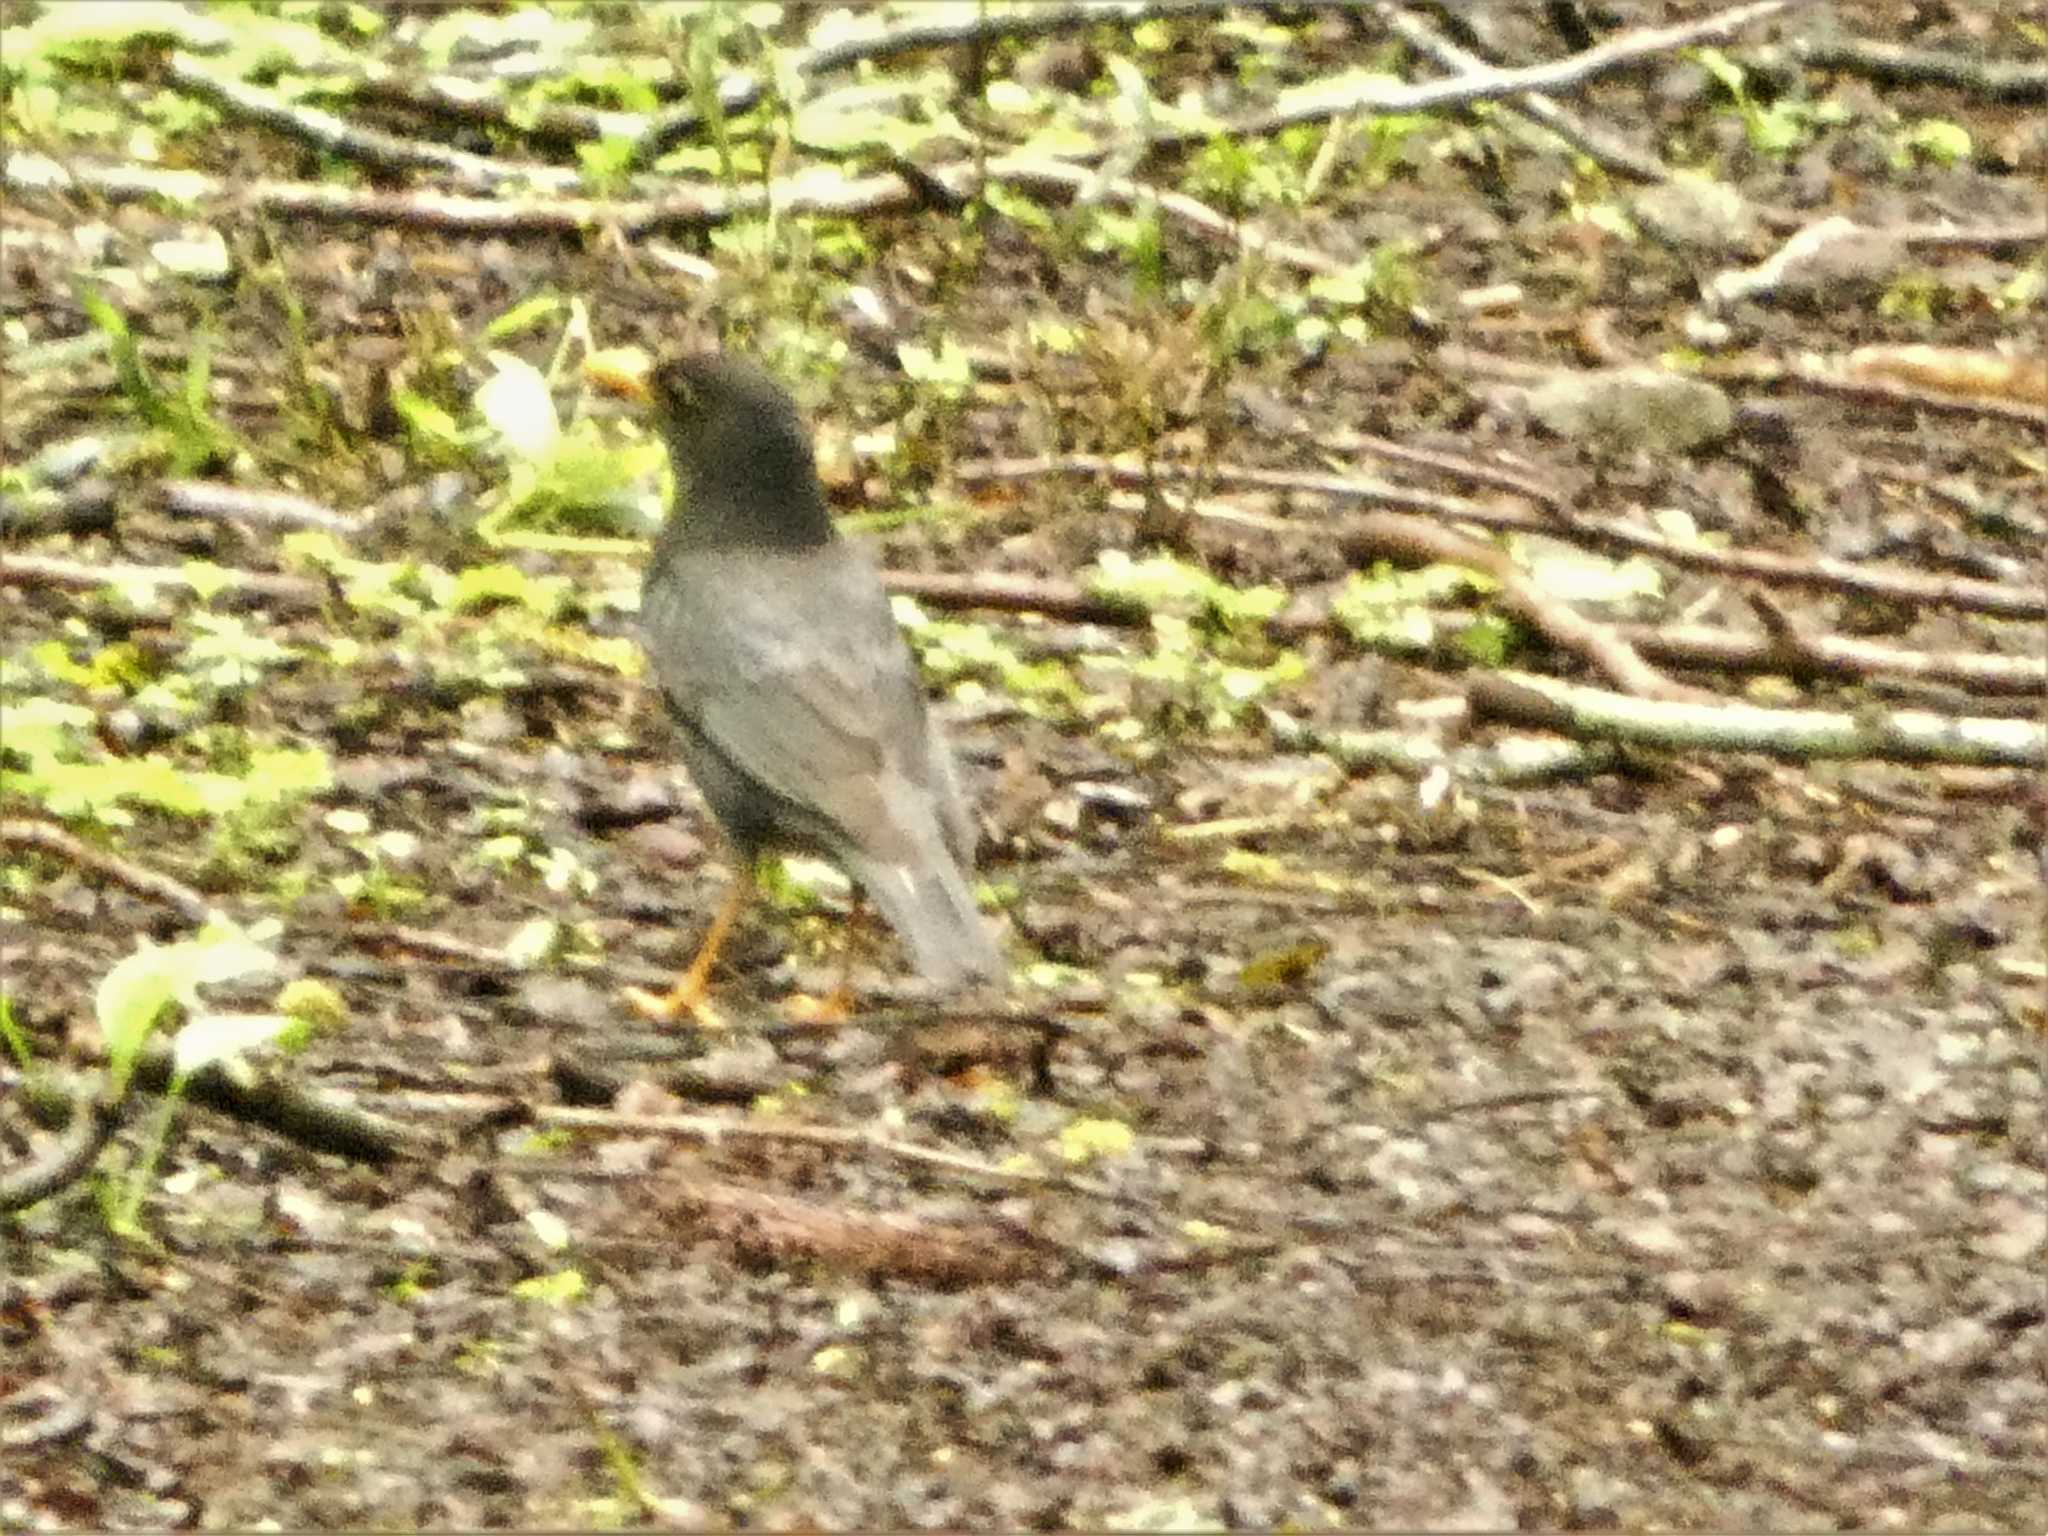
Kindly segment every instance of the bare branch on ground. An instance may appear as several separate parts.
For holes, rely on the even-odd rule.
[[[1855,712],[1766,708],[1737,702],[1689,703],[1641,699],[1525,673],[1498,673],[1476,678],[1467,690],[1475,716],[1557,731],[1573,738],[1661,750],[1759,753],[1794,761],[1869,759],[1903,762],[2029,768],[2048,766],[2048,725],[2038,721],[1944,716],[1917,710],[1867,709]]]

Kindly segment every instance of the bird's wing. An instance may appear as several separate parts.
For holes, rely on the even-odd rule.
[[[657,674],[671,705],[737,767],[821,827],[829,842],[844,841],[881,860],[908,857],[927,829],[903,824],[927,798],[932,784],[929,726],[917,675],[872,563],[854,547],[835,544],[821,551],[687,555],[675,567],[682,579],[651,582],[642,610]]]

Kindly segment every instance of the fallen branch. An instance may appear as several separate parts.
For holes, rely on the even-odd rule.
[[[159,1035],[145,1044],[129,1080],[129,1091],[164,1095],[178,1080],[182,1099],[238,1121],[267,1129],[305,1148],[380,1167],[406,1156],[426,1155],[441,1148],[440,1138],[377,1115],[335,1095],[303,1087],[284,1074],[297,1069],[286,1062],[271,1068],[244,1060],[209,1063],[180,1076],[171,1044]],[[25,1091],[46,1100],[60,1091],[72,1105],[90,1102],[99,1092],[97,1073],[67,1074],[62,1089],[49,1080],[25,1083]]]
[[[110,532],[116,524],[117,490],[112,481],[94,475],[60,491],[0,496],[0,534],[12,542],[57,533],[76,535]]]
[[[212,907],[199,892],[170,877],[142,867],[93,846],[54,824],[21,818],[0,819],[0,847],[32,849],[61,860],[170,909],[189,924],[201,924],[211,915]]]
[[[448,178],[465,187],[481,192],[521,183],[547,195],[571,192],[581,183],[581,172],[540,163],[503,161],[357,125],[323,109],[286,101],[272,92],[214,72],[189,54],[173,51],[165,63],[171,83],[210,104],[227,117],[256,124],[315,149],[352,162],[387,171],[426,171]]]
[[[1899,601],[1940,604],[2017,619],[2048,618],[2048,598],[1994,583],[1872,568],[1824,559],[1810,566],[1790,556],[1678,546],[1621,524],[1580,519],[1562,522],[1366,478],[1219,467],[1141,466],[1094,454],[975,462],[960,466],[955,475],[968,484],[1062,473],[1099,474],[1115,484],[1142,488],[1160,480],[1207,481],[1389,506],[1480,526],[1563,538],[1664,559],[1677,566],[1795,586],[1811,586]],[[1625,624],[1610,626],[1613,634],[1649,662],[1739,672],[1854,680],[1891,676],[1999,695],[2039,692],[2048,678],[2048,663],[2036,657],[1920,652],[1842,636],[1801,636],[1798,645],[1699,626],[1665,628]],[[1128,627],[1147,621],[1141,610],[1054,579],[991,573],[886,572],[887,590],[950,611],[1029,613],[1069,622]],[[192,578],[180,568],[90,564],[34,555],[0,553],[0,584],[86,591],[133,585],[191,588]],[[230,572],[226,593],[292,616],[321,610],[326,592],[312,579],[272,573]],[[1327,617],[1299,605],[1267,625],[1281,639],[1324,629]],[[306,502],[306,514],[332,516],[340,529],[357,528],[361,522]],[[1432,467],[1482,474],[1486,467],[1434,462],[1444,456],[1426,455]],[[1517,483],[1509,488],[1533,496],[1541,488]]]
[[[285,1063],[272,1070],[243,1061],[230,1064],[210,1063],[184,1077],[182,1093],[186,1100],[241,1122],[267,1129],[307,1149],[381,1167],[405,1156],[422,1156],[439,1149],[438,1141],[338,1096],[302,1086],[284,1074],[298,1069]],[[168,1092],[173,1078],[173,1056],[168,1043],[151,1042],[131,1079],[133,1086],[158,1094]]]
[[[1209,483],[1275,489],[1411,511],[1485,527],[1560,538],[1602,549],[1650,556],[1683,568],[1789,586],[1818,588],[1902,603],[1946,607],[2015,619],[2048,619],[2048,590],[2020,588],[1980,579],[1938,576],[1823,557],[1808,560],[1768,551],[1727,550],[1679,544],[1613,519],[1539,516],[1363,477],[1154,464],[1148,473],[1163,479],[1203,479]],[[1058,472],[1099,473],[1119,482],[1146,483],[1146,469],[1098,456],[1076,455],[1053,459],[990,461],[967,468],[989,479]]]
[[[1314,275],[1339,275],[1349,263],[1301,245],[1276,239],[1253,226],[1223,214],[1187,194],[1160,190],[1126,177],[1105,176],[1083,164],[1006,155],[986,163],[987,178],[1006,185],[1075,198],[1084,194],[1138,209],[1154,207],[1208,240]],[[951,173],[933,172],[935,178],[963,197],[976,181],[957,168]]]
[[[1801,635],[1792,647],[1779,638],[1696,625],[1664,627],[1628,622],[1609,626],[1613,635],[1646,659],[1660,664],[1742,674],[1774,673],[1801,680],[1829,678],[1852,682],[1891,677],[1997,696],[2038,694],[2048,691],[2048,659],[2030,656],[1917,651],[1850,637]],[[1072,584],[1022,576],[887,571],[883,578],[888,589],[943,610],[1035,613],[1070,622],[1126,627],[1147,622],[1143,611],[1095,596]],[[1328,616],[1306,602],[1287,609],[1266,624],[1277,639],[1293,639],[1331,627]],[[1456,636],[1482,618],[1475,614],[1432,614],[1431,619],[1447,649],[1455,645]]]
[[[13,193],[88,191],[117,204],[164,198],[180,203],[213,204],[277,218],[417,229],[469,236],[565,236],[610,228],[634,242],[671,230],[701,229],[751,215],[858,217],[896,213],[925,206],[930,183],[956,199],[970,196],[990,179],[1071,197],[1085,190],[1128,207],[1153,205],[1206,237],[1311,273],[1337,273],[1345,262],[1272,238],[1181,194],[1158,191],[1124,178],[1100,178],[1083,166],[1019,157],[933,169],[915,177],[893,171],[851,179],[831,167],[816,168],[764,185],[682,187],[656,199],[476,196],[417,190],[391,192],[266,179],[236,186],[202,173],[123,165],[61,164],[33,152],[16,152],[0,163],[0,186]]]
[[[68,1097],[69,1119],[62,1136],[40,1157],[0,1177],[0,1212],[22,1210],[84,1179],[120,1122],[120,1103],[108,1095],[103,1078],[97,1073],[81,1077]]]
[[[1698,375],[1715,384],[1745,385],[1773,393],[1806,393],[1872,405],[1944,415],[2012,422],[2048,436],[2048,408],[1994,395],[1949,392],[1890,382],[1880,378],[1855,376],[1821,364],[1765,362],[1732,360],[1705,364]]]
[[[968,485],[1069,474],[1095,476],[1126,489],[1149,489],[1160,483],[1199,482],[1211,486],[1309,495],[1533,532],[1557,532],[1558,525],[1547,519],[1498,511],[1475,502],[1373,478],[1207,464],[1195,465],[1156,461],[1147,465],[1134,459],[1088,454],[969,461],[954,468],[954,478]]]
[[[1338,80],[1319,90],[1314,83],[1290,90],[1295,101],[1221,128],[1227,136],[1240,139],[1263,136],[1297,124],[1322,121],[1354,113],[1383,114],[1432,112],[1532,94],[1568,92],[1605,74],[1693,46],[1724,40],[1805,0],[1758,0],[1684,24],[1622,33],[1597,46],[1559,60],[1518,69],[1474,68],[1449,80],[1415,84],[1369,80]],[[1177,130],[1155,136],[1153,147],[1179,147],[1212,137],[1214,131]]]
[[[210,566],[203,578],[179,568],[115,564],[97,565],[29,554],[0,553],[0,585],[93,592],[110,586],[191,589],[202,579],[225,595],[236,594],[290,614],[317,612],[325,605],[326,589],[314,580],[281,574],[239,571]]]
[[[1794,36],[1783,44],[1758,49],[1760,61],[1768,63],[1788,56],[1804,67],[1853,74],[1884,84],[1933,84],[1968,93],[1990,101],[2025,103],[2048,101],[2048,64],[1987,58],[1979,54],[1920,49],[1857,38]]]
[[[1615,626],[1616,632],[1647,657],[1663,664],[1746,674],[1777,674],[1804,681],[1825,678],[1854,682],[1887,677],[1950,686],[1977,693],[2000,696],[2048,693],[2048,658],[2013,655],[1922,652],[1849,637],[1799,634],[1792,645],[1774,634],[1762,637],[1702,626],[1657,626],[1626,624]]]
[[[459,75],[422,76],[375,59],[358,58],[341,68],[319,71],[307,77],[307,84],[371,108],[393,109],[440,122],[561,149],[606,138],[639,134],[644,128],[646,114],[590,107],[568,101],[522,101],[515,114],[511,97],[479,81]]]
[[[1964,227],[1942,224],[1899,226],[1889,232],[1910,250],[1917,252],[1969,251],[1990,254],[2022,255],[2035,251],[2048,242],[2048,222],[2035,222],[2031,224]]]
[[[1140,608],[1086,591],[1071,583],[1027,576],[985,572],[969,574],[891,571],[883,574],[887,591],[948,609],[1037,614],[1072,622],[1130,627],[1149,622]]]
[[[1553,738],[1507,737],[1494,742],[1446,748],[1431,737],[1413,732],[1388,731],[1322,730],[1278,710],[1268,709],[1265,716],[1275,746],[1287,751],[1319,751],[1350,772],[1389,770],[1418,779],[1441,769],[1460,782],[1509,787],[1522,787],[1590,776],[1613,767],[1616,753],[1607,744],[1560,741]]]
[[[1750,752],[1796,761],[1871,759],[1913,763],[2040,768],[2048,765],[2048,725],[2035,721],[1943,716],[1924,711],[1863,710],[1854,713],[1814,710],[1779,710],[1738,703],[1695,704],[1639,699],[1523,673],[1500,673],[1475,679],[1467,692],[1475,716],[1556,731],[1575,739],[1675,751]]]
[[[1548,510],[1566,508],[1567,500],[1560,491],[1516,470],[1441,450],[1422,448],[1371,434],[1342,431],[1333,434],[1304,426],[1295,435],[1314,442],[1321,451],[1330,454],[1370,454],[1397,463],[1435,471],[1520,496]]]
[[[627,239],[638,239],[666,229],[698,229],[773,208],[782,213],[846,216],[896,211],[921,205],[923,195],[901,174],[880,174],[851,181],[830,168],[806,172],[766,186],[684,189],[654,200],[617,200],[565,197],[469,196],[422,190],[391,192],[269,179],[234,184],[199,172],[125,165],[61,164],[43,155],[20,150],[0,161],[0,188],[15,193],[87,191],[117,205],[165,198],[179,205],[208,205],[275,218],[417,229],[472,236],[555,237],[615,228]]]
[[[1453,531],[1435,526],[1414,517],[1391,514],[1368,514],[1344,525],[1339,546],[1353,568],[1364,568],[1376,557],[1392,555],[1418,564],[1449,563],[1480,572],[1498,585],[1500,604],[1566,653],[1578,655],[1626,692],[1646,698],[1677,699],[1689,693],[1651,667],[1621,635],[1542,593],[1504,551]]]
[[[244,522],[272,528],[320,530],[351,538],[363,532],[362,523],[313,500],[290,493],[243,488],[210,481],[184,480],[163,482],[160,490],[164,510],[175,517]]]
[[[1553,134],[1566,145],[1613,172],[1644,183],[1661,183],[1671,180],[1671,171],[1655,158],[1586,125],[1547,96],[1531,91],[1512,97],[1507,105]],[[1485,60],[1458,46],[1423,19],[1386,0],[1374,4],[1376,17],[1414,50],[1461,75],[1491,70]]]
[[[714,1144],[727,1141],[810,1146],[844,1152],[867,1152],[893,1161],[965,1175],[1005,1186],[1052,1187],[1097,1198],[1116,1199],[1112,1190],[1067,1175],[1026,1167],[994,1164],[937,1148],[924,1147],[851,1128],[749,1122],[708,1115],[645,1115],[584,1108],[537,1106],[532,1111],[535,1122],[547,1126],[632,1135],[656,1135]]]

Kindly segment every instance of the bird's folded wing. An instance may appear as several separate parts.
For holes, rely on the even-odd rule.
[[[929,773],[928,727],[923,698],[892,614],[868,567],[833,562],[756,556],[702,568],[694,579],[717,582],[705,601],[664,603],[647,617],[666,632],[656,649],[657,671],[672,704],[736,765],[766,788],[876,857],[892,857],[891,844],[916,832],[901,825],[903,779],[923,788]]]

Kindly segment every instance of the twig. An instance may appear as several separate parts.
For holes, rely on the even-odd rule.
[[[0,585],[92,591],[111,586],[192,588],[197,577],[179,568],[119,564],[97,565],[29,554],[0,553]],[[205,579],[220,584],[225,592],[236,592],[291,613],[315,612],[322,608],[326,594],[322,584],[309,579],[280,574],[231,570],[215,567]]]
[[[1809,560],[1767,551],[1726,550],[1677,544],[1614,519],[1546,518],[1365,478],[1209,467],[1199,473],[1211,483],[1257,485],[1418,512],[1479,526],[1558,537],[1599,548],[1648,555],[1683,568],[1798,587],[1811,587],[1900,602],[1946,607],[2016,619],[2048,619],[2048,590],[2030,590],[1978,579],[1930,576],[1916,571],[1867,566],[1822,556]],[[1085,454],[1054,459],[993,461],[975,467],[986,477],[1070,471],[1142,478],[1142,472],[1119,462]],[[1173,465],[1153,465],[1153,472],[1163,477],[1194,477],[1197,471]]]
[[[94,475],[59,492],[40,494],[0,495],[0,533],[15,541],[57,532],[73,534],[105,533],[116,525],[117,490],[112,481]]]
[[[1353,567],[1364,567],[1376,556],[1392,554],[1421,563],[1446,562],[1479,571],[1497,584],[1502,604],[1564,651],[1580,656],[1627,693],[1654,699],[1677,699],[1689,693],[1646,663],[1621,635],[1541,593],[1509,556],[1501,550],[1411,516],[1370,513],[1344,525],[1340,546]]]
[[[954,477],[968,484],[1036,478],[1067,473],[1102,477],[1113,484],[1132,489],[1149,489],[1162,481],[1314,495],[1356,503],[1426,513],[1443,518],[1477,522],[1502,515],[1473,502],[1373,478],[1263,469],[1225,465],[1188,465],[1171,462],[1140,463],[1133,460],[1089,453],[1027,458],[970,461],[955,467]],[[1495,524],[1534,532],[1555,531],[1556,525],[1548,520],[1506,513],[1507,521]]]
[[[582,180],[578,171],[534,162],[507,162],[356,125],[322,109],[286,101],[267,90],[217,74],[187,53],[172,52],[166,66],[170,81],[231,117],[249,121],[343,159],[385,170],[434,172],[472,190],[485,191],[522,183],[541,193],[559,194],[573,191]]]
[[[2036,721],[1943,716],[1924,711],[1870,709],[1853,713],[1813,710],[1778,710],[1737,703],[1692,704],[1634,698],[1524,673],[1501,673],[1475,679],[1468,692],[1475,716],[1558,731],[1579,740],[1612,742],[1655,749],[1759,753],[1799,762],[1832,759],[1875,759],[1902,762],[2037,768],[2048,765],[2048,724]]]
[[[374,1114],[341,1097],[303,1087],[286,1076],[287,1066],[275,1069],[245,1060],[210,1063],[179,1076],[171,1043],[159,1035],[144,1045],[129,1081],[131,1091],[165,1095],[177,1079],[183,1099],[239,1121],[265,1128],[309,1149],[381,1167],[407,1155],[424,1155],[441,1148],[441,1138]],[[67,1075],[66,1099],[74,1105],[97,1101],[101,1091],[97,1072]],[[55,1081],[31,1079],[28,1090],[46,1100],[57,1091]]]
[[[1324,730],[1277,710],[1267,709],[1266,718],[1275,746],[1286,751],[1319,751],[1348,771],[1388,770],[1419,779],[1441,768],[1460,782],[1509,787],[1523,787],[1585,777],[1607,770],[1614,764],[1614,750],[1605,744],[1526,737],[1506,737],[1490,743],[1469,743],[1448,749],[1426,735],[1397,731]]]
[[[1791,650],[1778,640],[1703,626],[1660,626],[1626,623],[1608,626],[1614,636],[1645,659],[1666,665],[1740,673],[1778,673],[1800,679],[1827,677],[1850,681],[1894,677],[1990,695],[2037,695],[2048,691],[2048,660],[2040,657],[1916,651],[1851,637],[1803,635]],[[886,588],[942,610],[1040,614],[1069,622],[1125,627],[1145,622],[1142,610],[1094,595],[1072,584],[1033,577],[982,573],[885,572]],[[1309,603],[1285,611],[1266,623],[1275,638],[1293,639],[1331,627],[1328,616]],[[1431,614],[1431,622],[1446,642],[1480,620],[1475,614]]]
[[[363,524],[311,499],[288,493],[230,486],[208,481],[165,481],[160,488],[164,509],[172,515],[186,518],[242,521],[275,528],[316,529],[351,538],[363,532]]]
[[[1003,184],[1073,197],[1085,193],[1136,208],[1155,207],[1207,239],[1314,275],[1336,275],[1347,266],[1343,260],[1273,237],[1253,226],[1231,218],[1186,194],[1161,190],[1125,177],[1103,176],[1083,164],[1006,155],[987,162],[987,178]],[[933,173],[958,193],[968,177]]]
[[[1950,686],[1988,696],[2048,694],[2048,657],[1916,651],[1850,637],[1801,634],[1790,649],[1777,636],[1761,637],[1701,626],[1657,626],[1625,624],[1614,629],[1646,657],[1664,664],[1741,673],[1778,673],[1801,680],[1826,677],[1852,681],[1889,677]]]
[[[83,1076],[70,1096],[70,1119],[61,1137],[39,1158],[0,1177],[0,1213],[24,1209],[65,1189],[85,1176],[120,1122],[120,1104],[108,1096],[102,1077],[96,1073]]]
[[[378,1115],[340,1097],[301,1086],[284,1073],[294,1068],[275,1069],[241,1060],[230,1064],[212,1062],[185,1075],[182,1092],[188,1100],[245,1123],[261,1126],[306,1148],[381,1167],[407,1155],[424,1155],[439,1148],[439,1139]],[[173,1050],[167,1041],[153,1039],[144,1051],[130,1082],[135,1088],[160,1094],[168,1091],[175,1075]]]
[[[538,1124],[630,1135],[658,1135],[716,1144],[722,1141],[747,1141],[868,1152],[899,1162],[939,1169],[1007,1185],[1056,1188],[1101,1199],[1117,1199],[1113,1191],[1084,1180],[1036,1169],[1000,1166],[940,1149],[924,1147],[851,1128],[746,1122],[710,1115],[640,1115],[585,1108],[538,1106],[532,1111]]]
[[[1144,622],[1142,612],[1131,605],[1091,593],[1069,583],[1034,577],[985,572],[961,575],[946,573],[890,571],[883,575],[887,591],[950,609],[1039,614],[1072,622],[1124,626]]]
[[[1914,252],[1931,252],[1958,250],[1996,254],[2026,254],[2048,243],[2048,221],[2020,225],[1961,227],[1944,224],[1899,226],[1888,232]]]
[[[645,129],[646,114],[588,107],[570,101],[522,101],[515,115],[510,96],[486,84],[459,76],[421,77],[376,59],[352,59],[346,68],[313,74],[309,79],[366,106],[390,108],[465,127],[478,128],[552,147],[566,147],[616,136],[636,135]],[[657,91],[670,82],[655,82]]]
[[[1672,173],[1660,161],[1606,134],[1591,129],[1548,97],[1532,91],[1512,98],[1509,106],[1542,126],[1571,147],[1609,169],[1636,180],[1653,184],[1669,181]],[[1414,50],[1460,73],[1490,70],[1486,61],[1457,45],[1419,17],[1386,0],[1378,0],[1373,9],[1381,21]]]
[[[2048,64],[1992,59],[1972,54],[1916,49],[1901,45],[1854,38],[1793,36],[1783,44],[1757,50],[1765,62],[1788,54],[1806,68],[1852,73],[1881,83],[1941,85],[1995,101],[2024,103],[2048,101]]]
[[[1416,85],[1340,80],[1318,94],[1311,85],[1292,92],[1300,100],[1227,126],[1225,132],[1234,138],[1260,137],[1290,126],[1361,112],[1375,114],[1431,112],[1533,93],[1567,92],[1604,74],[1691,46],[1722,40],[1806,0],[1759,0],[1687,24],[1622,33],[1597,46],[1559,60],[1518,69],[1476,68],[1449,80]],[[1206,132],[1175,130],[1155,137],[1154,147],[1178,147],[1211,136]]]
[[[388,923],[348,925],[346,937],[356,945],[369,948],[392,947],[406,953],[481,969],[495,974],[513,968],[502,949],[477,944],[435,931]]]
[[[95,874],[138,895],[168,908],[190,924],[205,923],[213,908],[199,892],[166,875],[145,868],[94,847],[56,825],[22,818],[0,819],[0,846],[37,850]]]
[[[118,205],[163,198],[178,204],[208,204],[265,214],[276,219],[355,223],[475,235],[540,236],[573,235],[605,227],[623,208],[653,220],[659,204],[611,204],[593,199],[558,198],[553,200],[451,195],[428,191],[389,192],[261,178],[241,185],[195,171],[75,162],[65,166],[35,152],[17,151],[0,162],[0,187],[13,194],[87,191]],[[716,222],[699,207],[697,219],[681,218],[677,223]],[[729,204],[731,199],[713,198],[711,207]]]
[[[783,215],[873,216],[924,206],[927,194],[915,178],[893,171],[850,179],[833,167],[816,167],[766,185],[680,188],[656,199],[472,196],[420,190],[389,192],[269,179],[236,186],[201,173],[122,165],[61,164],[33,152],[15,152],[0,163],[0,186],[13,193],[88,190],[117,204],[166,197],[179,201],[217,203],[275,217],[430,230],[474,236],[561,236],[614,227],[627,240],[640,241],[664,231],[705,228],[772,209]],[[1008,156],[980,166],[964,163],[924,171],[922,179],[965,199],[989,179],[1070,197],[1085,190],[1126,206],[1153,206],[1211,240],[1258,254],[1295,269],[1320,274],[1340,272],[1346,263],[1238,223],[1191,197],[1116,177],[1101,178],[1082,165]]]
[[[1561,509],[1567,504],[1563,493],[1519,472],[1445,451],[1421,448],[1375,435],[1355,432],[1318,432],[1305,428],[1295,435],[1313,439],[1322,450],[1330,454],[1367,453],[1393,462],[1432,470],[1518,495],[1546,509]]]
[[[2048,408],[1989,395],[1969,395],[1916,388],[1872,378],[1849,376],[1824,365],[1733,360],[1707,363],[1698,376],[1714,383],[1748,385],[1775,392],[1810,393],[1853,401],[1945,415],[2010,421],[2048,435]]]

